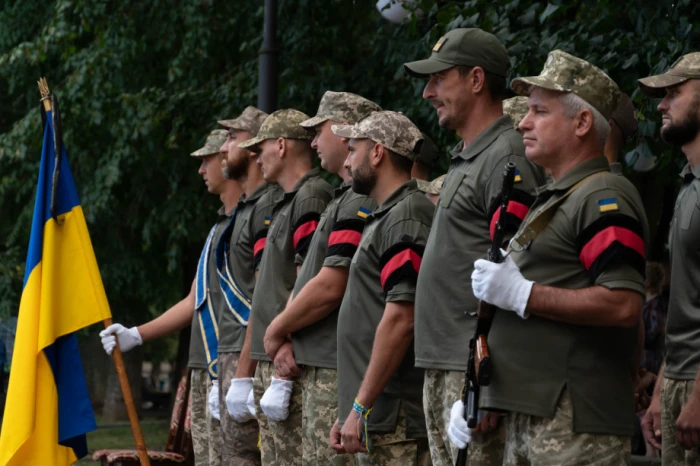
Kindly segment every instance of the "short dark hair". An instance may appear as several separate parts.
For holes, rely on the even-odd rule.
[[[389,154],[391,162],[396,169],[400,171],[405,173],[410,174],[412,169],[413,164],[413,160],[409,159],[409,158],[402,155],[396,153],[390,150],[385,148]]]
[[[506,95],[506,78],[486,71],[484,70],[486,86],[493,101],[503,101]],[[460,76],[465,76],[475,67],[461,66],[456,66]]]

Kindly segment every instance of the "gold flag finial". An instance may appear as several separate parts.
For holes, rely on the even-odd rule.
[[[39,78],[38,84],[39,88],[42,98],[40,99],[44,106],[44,108],[47,112],[52,110],[51,101],[51,95],[46,78]]]

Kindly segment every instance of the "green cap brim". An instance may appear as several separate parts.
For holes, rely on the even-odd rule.
[[[266,138],[258,136],[256,136],[256,137],[243,141],[238,144],[238,147],[243,148],[251,148],[258,145],[259,144],[265,140]]]
[[[211,156],[218,155],[221,151],[217,151],[213,152],[210,148],[203,147],[192,153],[190,155],[194,157],[203,158]]]
[[[528,96],[532,86],[562,92],[570,92],[570,90],[565,88],[542,76],[532,76],[530,77],[522,77],[512,80],[511,85],[512,90],[517,94],[525,96]]]
[[[328,120],[328,119],[329,118],[316,116],[311,118],[300,123],[299,124],[300,126],[305,128],[308,129],[313,129],[317,126]]]
[[[356,130],[354,125],[332,125],[331,128],[332,132],[337,136],[349,139],[353,138],[357,139],[359,138],[364,139],[368,136],[363,135],[358,131]]]
[[[665,88],[677,85],[686,81],[691,78],[673,75],[668,73],[663,74],[643,78],[638,80],[639,87],[647,96],[655,98],[663,98],[665,95]]]
[[[457,65],[453,63],[449,63],[441,61],[432,57],[427,59],[406,63],[404,65],[405,71],[411,76],[419,78],[425,78],[432,74],[447,70]]]

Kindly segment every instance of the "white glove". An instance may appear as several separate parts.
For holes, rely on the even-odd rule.
[[[218,380],[213,380],[211,388],[208,395],[208,404],[211,415],[215,420],[220,420],[219,388]]]
[[[481,259],[477,260],[474,264],[475,269],[472,274],[472,286],[475,297],[502,309],[514,311],[522,318],[526,318],[530,315],[526,311],[527,305],[534,282],[525,279],[511,257],[507,256],[505,261],[501,263],[495,263]]]
[[[255,406],[254,395],[254,391],[252,388],[248,396],[247,405],[249,411],[252,418],[256,418],[257,416]]]
[[[251,417],[248,405],[248,401],[253,392],[253,378],[233,378],[226,396],[226,403],[228,412],[234,420],[240,423],[246,422],[254,418],[254,415]]]
[[[271,384],[265,392],[260,402],[261,409],[271,421],[282,421],[286,420],[289,414],[289,405],[294,381],[278,379],[272,376]]]
[[[99,333],[103,347],[107,354],[111,355],[116,345],[116,341],[118,337],[120,351],[126,352],[137,346],[142,345],[143,341],[137,327],[127,328],[120,324],[112,324],[104,330]],[[117,338],[113,335],[116,334]]]
[[[450,421],[448,429],[448,435],[452,443],[460,449],[463,449],[471,440],[471,429],[468,427],[467,422],[464,417],[464,405],[461,400],[457,400],[453,405],[450,416]]]

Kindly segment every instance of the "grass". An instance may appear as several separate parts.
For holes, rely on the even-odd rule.
[[[128,423],[121,423],[117,426],[98,427],[96,431],[87,434],[87,441],[89,449],[89,454],[77,463],[82,466],[91,465],[99,466],[99,462],[92,461],[91,457],[94,451],[102,449],[135,449],[135,445],[131,428],[129,427]],[[146,444],[147,448],[157,450],[162,450],[166,443],[169,431],[169,420],[165,419],[147,419],[141,421],[141,426]],[[98,426],[104,425],[98,417]]]

